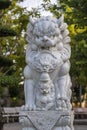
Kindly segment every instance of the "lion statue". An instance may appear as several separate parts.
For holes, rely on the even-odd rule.
[[[69,59],[71,54],[71,49],[69,44],[70,40],[70,37],[68,36],[69,32],[67,29],[67,25],[68,24],[64,23],[64,16],[62,16],[58,19],[54,18],[56,17],[52,17],[46,16],[48,17],[34,18],[30,18],[30,21],[27,27],[27,33],[26,31],[27,36],[27,40],[28,44],[26,48],[26,64],[24,71],[24,75],[25,79],[24,83],[25,97],[25,104],[24,109],[27,110],[36,110],[39,108],[38,107],[42,109],[44,108],[49,109],[62,109],[62,105],[63,107],[63,109],[71,109],[70,101],[71,95],[71,80],[69,75],[70,65]],[[48,75],[51,85],[49,87],[48,83],[46,75],[47,76]],[[41,93],[41,89],[48,89],[44,92]],[[41,100],[42,97],[42,100],[46,99],[44,102],[44,106]],[[46,107],[47,103],[49,103],[48,107]],[[42,81],[43,79],[44,81],[44,82]],[[48,99],[49,96],[49,101]],[[47,87],[46,85],[47,83]]]

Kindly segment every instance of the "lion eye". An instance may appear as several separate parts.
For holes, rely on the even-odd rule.
[[[37,34],[36,37],[37,38],[39,39],[39,36]]]

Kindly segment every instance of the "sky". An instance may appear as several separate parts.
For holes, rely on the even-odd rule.
[[[27,7],[28,10],[32,10],[30,9],[34,8],[40,7],[41,3],[42,5],[43,0],[24,0],[24,2],[21,2],[20,5],[24,7]],[[53,15],[49,13],[51,12],[41,11],[41,15],[46,15],[44,16],[49,15]],[[57,4],[57,1],[59,0],[50,0],[51,2],[51,4]]]

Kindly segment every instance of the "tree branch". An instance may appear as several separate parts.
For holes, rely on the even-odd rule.
[[[6,11],[2,11],[0,15],[0,18],[2,18],[5,12]]]

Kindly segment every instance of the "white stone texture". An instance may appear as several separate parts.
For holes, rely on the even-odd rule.
[[[23,130],[26,130],[23,128],[29,128],[27,129],[32,128],[39,130],[53,130],[57,128],[58,130],[62,129],[61,130],[64,128],[64,130],[73,130],[73,124],[71,123],[72,121],[73,115],[72,117],[73,113],[74,112],[60,111],[26,111],[22,113],[21,114],[22,117],[20,119],[21,124],[22,122]]]
[[[28,24],[27,31],[27,40],[28,44],[26,50],[26,64],[24,71],[25,83],[24,81],[25,101],[25,106],[22,107],[22,111],[31,111],[35,112],[36,110],[36,115],[40,112],[38,116],[29,113],[27,117],[31,118],[32,117],[33,119],[36,118],[41,121],[41,120],[45,120],[43,127],[39,128],[38,129],[36,125],[35,127],[39,130],[51,130],[51,124],[47,129],[46,122],[50,123],[49,122],[53,117],[56,123],[56,115],[58,119],[59,116],[54,114],[55,113],[59,111],[66,111],[70,112],[72,107],[70,102],[71,96],[71,85],[72,87],[71,80],[69,74],[70,67],[70,63],[69,61],[71,53],[71,49],[69,44],[70,40],[70,37],[68,36],[69,32],[67,29],[67,25],[64,21],[64,16],[62,16],[58,19],[48,16],[47,17],[35,18],[30,18],[30,23]],[[69,127],[67,114],[62,119],[62,124],[60,122],[60,126],[54,128],[53,130],[62,130],[62,129],[61,125],[64,125],[64,130],[70,130],[73,128]],[[25,122],[26,125],[26,116],[25,119],[21,120],[21,122]],[[53,115],[52,112],[50,116],[48,111],[53,111]],[[48,116],[44,117],[46,112],[47,110],[47,115]],[[33,121],[34,125],[38,123]],[[29,127],[31,126],[28,121]],[[71,118],[70,116],[69,114],[69,118]],[[30,128],[33,129],[33,127]],[[47,118],[50,117],[49,119]]]

